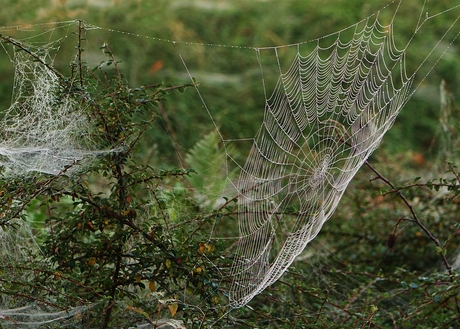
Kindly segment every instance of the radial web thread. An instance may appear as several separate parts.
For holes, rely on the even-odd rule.
[[[353,38],[347,42],[341,41],[339,33],[336,41],[327,48],[317,47],[305,57],[298,53],[289,69],[281,75],[273,93],[266,102],[264,121],[254,140],[252,148],[239,177],[237,187],[239,192],[238,205],[240,238],[237,244],[237,258],[234,262],[231,273],[233,280],[230,292],[231,301],[236,308],[244,305],[280,277],[311,240],[315,238],[326,220],[330,218],[350,181],[361,166],[378,146],[383,136],[391,127],[398,113],[410,97],[413,77],[406,77],[404,59],[405,49],[397,50],[391,33],[392,25],[382,26],[377,19],[355,32]]]
[[[393,39],[393,21],[386,25],[380,22],[377,14],[345,30],[354,32],[348,39],[340,32],[327,37],[336,39],[325,47],[319,38],[313,50],[303,53],[302,44],[263,48],[241,47],[257,53],[271,52],[277,60],[279,77],[271,95],[266,98],[263,123],[253,139],[253,145],[241,169],[236,183],[229,179],[237,192],[239,236],[231,251],[235,257],[230,270],[222,269],[223,282],[231,282],[228,287],[219,286],[229,297],[230,309],[244,306],[259,293],[279,279],[332,215],[348,185],[358,170],[379,145],[384,135],[392,126],[398,114],[414,92],[413,82],[418,69],[411,75],[406,74],[405,56],[408,45],[398,50]],[[6,174],[23,174],[33,172],[57,175],[68,167],[112,150],[100,150],[88,137],[92,127],[78,102],[60,91],[60,77],[39,62],[30,61],[29,53],[17,51],[11,59],[15,68],[15,81],[12,105],[0,119],[0,167],[6,168]],[[298,48],[287,69],[282,68],[281,52],[286,48]],[[40,48],[42,63],[52,62],[52,57],[44,50],[59,47],[51,45]],[[178,54],[187,71],[187,75],[192,76],[188,69],[192,65]],[[204,99],[199,95],[213,123],[218,127]],[[177,44],[175,41],[144,37],[153,41]],[[142,36],[106,29],[111,33],[122,33],[133,38]],[[60,319],[63,314],[50,312],[52,318]],[[225,140],[219,130],[219,136],[224,144],[231,140]],[[210,233],[210,240],[219,238]],[[24,312],[21,308],[10,311]],[[95,30],[105,30],[92,25]],[[191,45],[181,43],[185,48]]]

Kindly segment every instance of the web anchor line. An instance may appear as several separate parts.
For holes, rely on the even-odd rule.
[[[378,147],[384,135],[392,126],[398,114],[419,87],[414,82],[417,73],[436,55],[435,61],[422,78],[422,82],[458,38],[459,33],[451,36],[460,19],[458,15],[412,74],[406,74],[406,53],[414,38],[430,20],[459,8],[458,4],[442,12],[429,14],[425,1],[413,35],[401,50],[396,47],[394,37],[394,20],[403,0],[393,0],[387,7],[394,3],[396,8],[389,24],[383,24],[382,10],[349,27],[318,39],[286,45],[258,47],[176,41],[99,27],[79,21],[55,23],[56,29],[78,24],[89,30],[102,30],[161,43],[173,44],[180,63],[185,69],[185,74],[192,82],[202,107],[225,148],[226,161],[233,161],[240,172],[236,180],[227,179],[236,191],[237,210],[238,235],[230,249],[234,260],[230,269],[219,269],[225,279],[230,282],[227,287],[219,287],[228,297],[231,309],[245,306],[258,294],[278,280],[310,242],[317,236],[325,222],[331,217],[348,185],[358,170]],[[15,68],[15,82],[12,105],[1,119],[0,142],[0,165],[7,167],[7,173],[20,175],[35,172],[58,176],[68,166],[112,150],[100,150],[89,141],[74,138],[92,127],[79,110],[75,99],[63,97],[58,104],[54,101],[61,76],[43,64],[54,62],[49,49],[59,49],[59,44],[49,43],[34,63],[27,57],[32,53],[25,47],[10,58]],[[197,47],[235,50],[248,50],[257,62],[264,94],[264,119],[254,136],[246,139],[227,137],[219,128],[218,121],[206,100],[206,96],[194,80],[192,67],[182,48]],[[227,143],[251,141],[251,149],[241,165],[226,148]],[[278,80],[272,88],[269,84],[262,57],[266,52],[271,55]],[[287,59],[285,53],[292,49],[294,55]],[[309,52],[303,53],[303,46],[314,48]],[[443,47],[440,55],[436,51]]]
[[[380,24],[377,14],[374,22],[368,19],[363,29],[356,29],[352,38],[346,42],[338,37],[333,45],[323,49],[318,41],[315,48],[306,56],[302,55],[298,44],[291,45],[297,47],[297,54],[289,68],[282,71],[278,50],[283,47],[262,48],[274,51],[280,72],[280,77],[273,92],[266,102],[263,122],[254,139],[254,143],[238,178],[238,217],[240,236],[236,244],[235,259],[229,276],[234,280],[229,290],[231,305],[235,308],[244,306],[254,297],[279,279],[310,241],[315,238],[326,221],[331,217],[350,181],[380,143],[384,135],[392,126],[398,114],[414,92],[412,85],[417,72],[454,27],[458,19],[453,22],[441,39],[427,55],[414,74],[406,75],[406,51],[412,40],[402,49],[397,48],[393,39],[393,21],[386,25]],[[299,209],[296,216],[289,215],[289,208]],[[261,47],[257,52],[259,65],[263,71],[260,55]],[[328,57],[324,59],[321,54],[327,50]],[[455,41],[458,35],[449,43],[449,47]]]

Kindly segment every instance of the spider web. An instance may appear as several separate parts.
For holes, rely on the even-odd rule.
[[[311,240],[315,238],[326,220],[333,214],[348,184],[361,166],[378,146],[383,136],[391,127],[397,115],[410,96],[412,78],[404,75],[404,50],[396,50],[391,32],[392,25],[384,26],[376,19],[355,32],[353,38],[345,43],[337,35],[337,41],[328,48],[317,47],[305,57],[298,53],[289,69],[281,75],[274,91],[266,103],[264,121],[254,140],[254,144],[238,179],[237,187],[241,192],[238,198],[239,225],[240,235],[236,252],[238,256],[232,268],[233,284],[230,292],[235,306],[245,305],[250,299],[277,280]],[[395,86],[393,70],[396,65],[403,69],[397,76],[401,86]],[[324,60],[321,55],[324,50],[330,53]]]
[[[202,85],[195,85],[197,94],[210,121],[226,149],[228,186],[221,194],[227,196],[232,188],[238,204],[237,221],[240,235],[233,237],[221,237],[222,230],[217,222],[209,234],[211,240],[229,239],[235,242],[229,249],[234,258],[231,269],[222,268],[222,286],[230,278],[231,284],[224,288],[232,308],[244,306],[255,296],[279,279],[332,215],[352,178],[380,143],[384,135],[392,126],[398,114],[434,66],[457,38],[459,32],[454,29],[458,16],[449,28],[443,38],[430,49],[418,67],[410,74],[406,74],[406,54],[413,39],[398,49],[393,34],[398,4],[389,23],[384,24],[379,13],[341,31],[313,41],[275,47],[243,47],[189,43],[144,36],[87,25],[93,30],[125,34],[128,39],[141,38],[146,41],[173,48],[178,57],[185,78],[197,77]],[[28,52],[15,52],[11,58],[16,74],[12,106],[6,112],[2,118],[0,133],[0,165],[7,168],[7,173],[20,174],[35,171],[55,175],[74,163],[92,159],[99,154],[114,150],[99,150],[96,144],[81,133],[93,129],[80,110],[76,100],[63,96],[59,91],[59,75],[27,59]],[[199,57],[209,50],[229,55],[235,52],[250,53],[261,72],[265,99],[263,121],[256,134],[247,138],[229,138],[219,129],[215,106],[204,92],[206,85],[216,81],[200,79]],[[231,151],[233,144],[252,144],[244,161],[240,161]],[[412,39],[431,21],[444,13],[438,13],[419,20]],[[61,41],[38,47],[43,50],[57,50]],[[54,62],[50,52],[44,51],[40,58],[44,62]],[[277,78],[272,86],[269,76],[274,67]],[[229,174],[235,167],[241,171],[235,180]],[[446,12],[460,7],[455,5]],[[418,84],[413,84],[418,75]],[[223,79],[216,75],[213,79]]]
[[[406,73],[406,54],[414,38],[429,21],[442,14],[430,15],[423,11],[412,38],[402,47],[397,48],[393,32],[395,21],[401,2],[392,2],[397,5],[388,24],[384,24],[379,12],[367,19],[337,33],[309,42],[285,46],[254,48],[263,74],[270,70],[264,64],[266,57],[277,63],[279,77],[270,96],[266,98],[263,122],[253,139],[251,148],[244,164],[239,164],[240,173],[236,183],[230,181],[237,193],[239,235],[232,249],[234,260],[228,277],[231,282],[228,292],[231,306],[236,308],[244,306],[254,297],[279,279],[312,239],[317,236],[325,222],[331,217],[348,185],[359,169],[379,145],[384,135],[392,126],[400,111],[458,36],[457,30],[447,39],[459,16],[452,24],[433,49],[429,49],[418,67],[410,74]],[[182,60],[190,75],[195,73],[181,56]],[[228,145],[235,141],[222,138],[224,143]],[[230,162],[237,162],[231,154],[227,154]],[[262,78],[266,90],[272,90],[266,86],[267,80]],[[418,76],[418,85],[413,87]]]
[[[61,83],[64,78],[57,71],[50,69],[54,64],[54,59],[52,54],[58,52],[61,44],[67,37],[63,37],[45,44],[35,44],[32,37],[20,43],[13,40],[19,46],[10,57],[14,70],[14,78],[12,104],[4,113],[0,121],[0,167],[4,167],[7,175],[21,175],[34,172],[55,175],[65,171],[68,175],[79,168],[74,164],[114,150],[104,150],[98,149],[97,144],[91,139],[93,127],[87,118],[82,107],[77,100],[68,93],[63,92]],[[65,22],[51,31],[75,25],[75,22]],[[36,56],[31,61],[31,55]]]

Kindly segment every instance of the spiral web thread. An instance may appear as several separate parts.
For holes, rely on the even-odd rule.
[[[335,42],[325,48],[318,38],[316,47],[306,55],[302,55],[301,44],[268,48],[242,47],[256,50],[257,56],[264,52],[273,52],[279,61],[280,77],[272,94],[266,100],[264,121],[253,140],[253,145],[237,181],[239,237],[234,250],[236,257],[228,275],[232,282],[227,292],[232,307],[241,307],[279,278],[312,239],[316,237],[324,223],[334,212],[347,186],[360,167],[378,146],[383,136],[392,126],[398,113],[415,91],[412,86],[416,72],[408,76],[405,71],[405,54],[408,46],[398,50],[393,39],[393,21],[386,25],[380,23],[378,15],[354,26],[353,36],[347,41],[337,32]],[[6,168],[7,173],[20,174],[34,171],[55,175],[74,163],[107,151],[98,149],[85,135],[92,128],[81,112],[76,101],[59,92],[59,76],[39,63],[30,60],[28,52],[15,52],[12,59],[15,69],[15,80],[13,102],[0,121],[0,165]],[[281,70],[280,50],[287,47],[298,47],[294,60],[287,70]],[[15,316],[24,312],[35,313],[34,305],[23,308],[7,307],[0,311],[0,316]],[[31,325],[46,323],[61,319],[62,313],[44,312],[40,314],[43,321],[32,320]],[[40,47],[42,62],[53,62],[49,50],[59,46]],[[175,41],[146,37],[153,40],[175,43]],[[181,58],[188,71],[187,63]]]
[[[273,93],[266,101],[264,120],[254,139],[253,146],[237,181],[238,197],[238,217],[240,236],[236,246],[236,257],[231,270],[232,284],[229,292],[231,304],[235,307],[244,306],[255,296],[279,279],[310,241],[316,237],[324,223],[334,212],[347,186],[358,170],[378,146],[383,136],[392,126],[397,115],[413,93],[412,86],[414,75],[407,76],[405,70],[405,53],[407,48],[397,49],[392,35],[393,21],[388,25],[382,25],[376,16],[374,21],[367,20],[363,29],[357,25],[353,37],[345,43],[338,32],[336,42],[326,48],[319,45],[305,57],[298,51],[289,69],[281,74]],[[278,58],[279,48],[272,48]]]

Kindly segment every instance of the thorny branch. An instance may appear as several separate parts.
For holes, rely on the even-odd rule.
[[[33,59],[41,64],[51,71],[62,80],[64,81],[66,80],[65,76],[50,64],[45,62],[45,61],[36,54],[32,52],[29,48],[20,42],[8,36],[4,36],[0,34],[0,38],[8,43],[29,54]]]
[[[422,229],[429,238],[435,245],[437,249],[442,250],[443,248],[440,242],[422,222],[415,211],[414,208],[407,198],[404,195],[401,190],[396,187],[389,179],[384,176],[367,161],[365,163],[367,167],[378,176],[372,180],[380,179],[389,186],[395,194],[399,197],[409,210],[412,216],[413,222]],[[454,275],[452,271],[452,267],[449,262],[446,256],[443,252],[439,252],[445,267],[449,275],[451,282],[454,282]],[[460,313],[460,305],[456,297],[455,301],[457,312]],[[451,166],[450,166],[453,172],[455,172]]]

